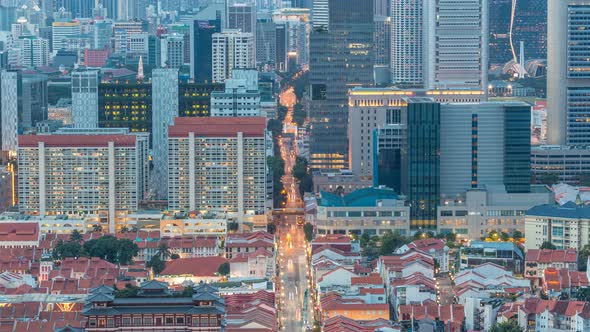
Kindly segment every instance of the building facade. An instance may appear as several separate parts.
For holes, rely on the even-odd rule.
[[[265,213],[266,190],[266,119],[262,117],[242,117],[236,118],[212,117],[210,118],[176,118],[169,130],[168,156],[169,160],[168,187],[169,209],[179,211],[189,211],[202,210],[234,213],[241,223],[246,215],[261,215]]]
[[[215,83],[223,83],[227,78],[231,78],[232,69],[248,69],[255,68],[255,58],[254,37],[252,33],[244,32],[237,30],[225,30],[222,32],[213,34],[212,39],[212,81]]]
[[[116,81],[109,83],[100,83],[98,87],[98,125],[102,128],[129,128],[131,132],[148,133],[152,130],[152,85],[149,83],[142,83],[134,81]]]
[[[143,199],[147,189],[148,151],[148,138],[144,135],[131,135],[124,130],[106,131],[93,131],[73,130],[49,135],[20,135],[18,145],[18,163],[19,167],[18,182],[19,210],[22,213],[42,216],[49,215],[99,215],[105,223],[103,229],[108,229],[111,234],[115,232],[117,215],[137,211],[139,200]]]
[[[561,182],[574,185],[579,184],[586,174],[590,174],[590,148],[583,146],[545,145],[532,147],[531,152],[531,167],[533,182],[539,184],[543,183],[550,184]]]
[[[190,58],[191,77],[198,83],[212,83],[212,66],[213,62],[212,53],[212,40],[213,34],[221,32],[221,20],[220,18],[216,20],[196,20],[192,22],[190,33]]]
[[[525,250],[538,249],[546,241],[554,245],[558,249],[564,249],[573,248],[579,251],[590,241],[590,207],[575,204],[571,201],[561,206],[554,204],[547,204],[535,206],[526,211],[525,220]]]
[[[262,116],[261,112],[260,95],[258,88],[258,71],[254,70],[249,70],[233,69],[232,78],[225,80],[225,91],[213,91],[211,94],[211,116],[237,117],[246,116]]]
[[[98,128],[99,124],[98,99],[98,83],[99,85],[98,71],[94,70],[76,70],[71,73],[72,101],[72,114],[74,127],[79,128]]]

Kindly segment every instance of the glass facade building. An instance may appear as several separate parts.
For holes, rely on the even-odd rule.
[[[504,184],[507,192],[512,193],[530,193],[531,171],[531,156],[530,133],[531,109],[529,105],[517,105],[511,106],[508,105],[504,107]]]

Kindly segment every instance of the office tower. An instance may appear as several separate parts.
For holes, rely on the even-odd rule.
[[[204,83],[212,83],[212,62],[213,64],[212,52],[213,34],[221,32],[221,20],[219,19],[206,21],[200,20],[196,20],[192,22],[190,32],[191,36],[190,41],[191,58],[190,56],[191,77],[197,82]]]
[[[232,74],[232,78],[225,80],[225,91],[213,91],[211,94],[211,116],[218,117],[257,117],[261,116],[260,93],[258,89],[258,70],[249,70],[235,69]]]
[[[236,118],[220,117],[199,117],[197,118],[176,118],[173,125],[169,127],[169,146],[168,195],[169,209],[175,211],[221,211],[234,214],[239,222],[243,221],[245,215],[260,215],[265,213],[266,187],[266,150],[267,144],[266,117],[240,117]]]
[[[121,21],[113,23],[114,49],[114,53],[123,55],[127,52],[129,41],[134,34],[140,34],[144,32],[143,25],[142,21]]]
[[[70,12],[73,18],[92,18],[92,12],[95,6],[95,0],[55,0],[54,3],[55,8],[59,9],[60,8],[65,8],[66,11]]]
[[[76,39],[80,38],[80,23],[75,21],[71,22],[52,22],[52,48],[53,52],[63,49],[68,49],[70,44],[69,39]]]
[[[254,43],[253,35],[250,33],[246,33],[235,30],[227,30],[220,33],[213,34],[212,39],[212,62],[213,66],[212,70],[213,80],[214,83],[220,83],[225,81],[225,79],[230,78],[233,69],[244,69],[255,68],[254,48],[252,47]]]
[[[0,3],[0,31],[10,31],[12,23],[16,22],[17,17],[16,15],[17,11],[16,7],[11,5],[2,3],[1,5]]]
[[[329,0],[313,0],[312,10],[311,15],[312,13],[312,24],[314,29],[327,29],[329,21]]]
[[[547,77],[548,123],[548,143],[562,145],[590,145],[590,122],[587,122],[590,109],[590,63],[587,59],[590,55],[590,49],[584,41],[590,39],[590,22],[588,18],[590,14],[590,1],[550,0],[548,4],[548,61]]]
[[[74,127],[79,128],[96,128],[99,126],[98,115],[98,83],[99,85],[98,71],[94,70],[76,70],[71,73],[72,103],[72,115]]]
[[[258,63],[265,65],[274,65],[276,57],[276,26],[271,17],[261,17],[259,16],[257,20],[256,29],[257,29],[256,38],[256,58]]]
[[[115,233],[116,219],[122,215],[137,211],[139,200],[143,199],[145,194],[145,183],[148,166],[148,141],[146,135],[133,135],[124,130],[120,129],[115,131],[95,130],[78,130],[64,131],[47,135],[21,135],[18,139],[18,184],[19,212],[34,215],[94,215],[106,220],[105,230]]]
[[[484,103],[442,104],[441,109],[440,136],[440,193],[450,198],[463,194],[469,189],[501,187],[508,193],[525,193],[530,192],[531,149],[530,140],[530,105],[523,102],[482,102]]]
[[[278,11],[275,11],[273,15],[273,21],[278,25],[284,25],[286,34],[285,38],[285,58],[289,55],[295,55],[297,65],[303,65],[309,63],[309,37],[311,28],[309,23],[310,17],[310,13],[308,9],[294,8],[283,8]],[[288,70],[297,69],[295,68],[288,68]]]
[[[423,73],[426,87],[442,89],[477,88],[487,92],[488,46],[488,9],[487,0],[441,0],[434,2],[425,2],[425,15],[428,25],[425,33],[429,34],[424,43],[425,59]],[[398,37],[404,31],[398,31]]]
[[[310,68],[311,102],[310,112],[311,122],[310,149],[310,166],[315,169],[326,168],[330,169],[345,168],[348,164],[348,145],[347,141],[348,115],[347,107],[348,101],[347,92],[350,87],[358,85],[371,85],[373,81],[373,11],[372,2],[357,0],[329,0],[329,30],[312,30],[310,37]],[[358,9],[353,11],[349,8]]]
[[[384,66],[388,66],[388,68],[390,64],[391,52],[391,18],[386,16],[374,16],[374,23],[375,24],[374,31],[374,35],[375,61],[374,60],[375,65]]]
[[[152,102],[153,108],[152,123],[153,157],[153,164],[152,183],[155,196],[160,199],[166,198],[168,191],[168,179],[167,175],[168,169],[168,126],[172,125],[175,117],[179,115],[179,102],[178,69],[161,68],[152,70]]]
[[[407,124],[406,141],[401,151],[402,167],[402,192],[406,194],[410,207],[410,227],[412,231],[436,229],[437,208],[440,197],[440,104],[429,98],[407,98]]]
[[[424,82],[423,62],[424,32],[424,2],[420,0],[391,0],[391,82],[394,83],[415,86],[422,86]]]
[[[257,23],[256,14],[256,6],[254,5],[237,3],[232,5],[228,6],[227,13],[227,28],[239,30],[246,33],[251,33],[253,37],[253,41],[251,45],[252,49],[252,53],[254,58],[254,63],[256,63],[256,45],[257,35],[256,21]]]
[[[93,49],[111,49],[111,40],[113,32],[113,24],[111,20],[96,20],[94,26],[92,45]]]
[[[173,34],[162,35],[160,39],[160,67],[176,68],[180,68],[184,63],[184,36],[173,32]]]
[[[211,94],[214,91],[223,91],[224,87],[224,84],[200,83],[179,82],[179,117],[193,117],[210,116]]]
[[[287,32],[288,30],[286,24],[276,24],[276,36],[275,65],[276,69],[283,72],[287,71],[287,55],[288,43]]]
[[[100,83],[98,89],[98,106],[99,114],[98,119],[99,127],[104,128],[129,128],[130,132],[146,133],[150,133],[152,129],[152,87],[150,83],[130,81],[118,81],[109,83]]]
[[[21,64],[26,67],[34,67],[47,66],[49,62],[50,53],[49,48],[49,42],[47,39],[30,36],[21,36],[17,42],[20,43],[21,55]]]
[[[5,151],[15,152],[17,147],[17,137],[18,133],[28,132],[34,129],[37,123],[42,121],[47,120],[48,95],[47,90],[47,76],[39,74],[16,71],[5,71],[1,71],[0,84],[1,89],[0,95],[1,101],[0,101],[2,136],[2,150]]]

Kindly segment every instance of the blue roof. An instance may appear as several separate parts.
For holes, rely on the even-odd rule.
[[[553,217],[573,219],[590,219],[590,206],[578,205],[573,202],[568,202],[561,206],[554,204],[548,204],[538,205],[531,208],[526,212],[526,215],[546,217]]]
[[[522,258],[524,258],[524,256],[521,250],[512,242],[497,242],[477,241],[471,241],[470,243],[470,247],[477,248],[491,249],[500,250],[506,250],[513,251]]]
[[[398,195],[392,189],[376,188],[364,188],[352,192],[342,197],[333,193],[322,191],[321,194],[320,206],[335,207],[347,207],[345,206],[357,207],[376,206],[378,200],[389,199],[397,199]]]

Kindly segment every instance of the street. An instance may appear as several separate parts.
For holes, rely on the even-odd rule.
[[[278,298],[280,311],[279,316],[280,325],[282,330],[291,332],[298,331],[306,331],[308,326],[313,326],[313,319],[310,315],[312,308],[312,303],[309,297],[308,264],[306,256],[306,245],[303,227],[297,225],[297,218],[303,218],[302,215],[285,214],[279,216],[277,222],[279,269],[279,279]],[[296,158],[294,146],[296,141],[291,137],[292,130],[295,126],[292,122],[293,107],[296,101],[292,88],[281,93],[281,104],[289,108],[283,124],[283,135],[279,143],[282,157],[285,162],[285,174],[282,179],[283,186],[287,193],[287,199],[286,208],[300,208],[303,204],[298,190],[298,186],[292,175],[292,171]]]

